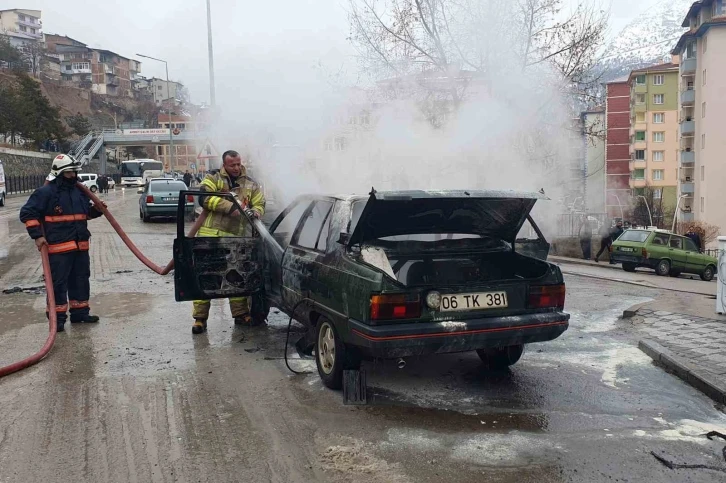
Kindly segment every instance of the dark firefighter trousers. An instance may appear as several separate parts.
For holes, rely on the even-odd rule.
[[[71,322],[79,321],[89,315],[90,311],[89,301],[90,291],[90,259],[88,250],[83,250],[49,255],[51,272],[55,297],[57,321],[58,325],[64,324],[67,317],[66,311],[70,310]]]

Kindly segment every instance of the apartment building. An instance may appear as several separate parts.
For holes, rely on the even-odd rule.
[[[157,105],[161,105],[165,101],[172,99],[173,104],[177,105],[181,102],[188,102],[188,94],[184,85],[178,82],[170,81],[168,82],[165,80],[157,78],[152,78],[147,81],[147,89],[151,91],[154,101]]]
[[[0,10],[0,34],[8,37],[11,44],[15,47],[19,47],[28,42],[33,42],[42,41],[43,37],[41,15],[41,10],[11,9],[13,10]]]
[[[678,89],[679,75],[678,58],[673,58],[674,62],[656,65],[632,71],[629,78],[631,112],[630,113],[630,184],[633,199],[644,195],[653,206],[649,207],[653,215],[655,223],[668,224],[673,220],[670,214],[674,211],[677,199],[679,143]]]
[[[696,220],[719,226],[722,234],[726,234],[726,164],[723,160],[726,152],[726,138],[723,134],[723,127],[726,123],[726,66],[724,59],[726,54],[726,5],[724,0],[701,0],[693,4],[686,15],[682,26],[689,29],[679,40],[672,53],[681,56],[679,109],[680,115],[680,159],[679,194],[680,200],[678,214],[679,220]]]
[[[581,114],[581,123],[583,131],[584,159],[582,174],[584,193],[583,193],[588,211],[596,213],[606,213],[606,187],[605,134],[606,115],[604,107],[599,107],[594,109],[586,111]]]
[[[605,148],[606,178],[606,196],[605,201],[606,213],[611,217],[619,217],[628,218],[630,211],[631,192],[630,183],[630,145],[629,141],[630,131],[630,88],[628,78],[622,78],[606,84],[606,117],[605,132],[606,144]]]
[[[84,43],[65,36],[46,34],[45,39],[48,54],[60,60],[61,79],[72,83],[78,87],[91,89],[93,92],[104,95],[133,97],[133,91],[131,85],[132,76],[137,77],[141,68],[141,63],[127,58],[108,50],[90,48]]]

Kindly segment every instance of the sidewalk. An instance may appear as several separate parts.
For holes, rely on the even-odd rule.
[[[624,316],[643,337],[637,345],[655,361],[716,401],[722,403],[726,403],[726,320],[721,320],[656,310],[645,307],[627,311]]]
[[[609,268],[611,269],[622,270],[620,264],[610,264],[605,256],[602,261],[598,263],[593,260],[587,260],[568,257],[550,255],[547,259],[548,261],[558,263],[565,263],[582,265],[594,267]]]

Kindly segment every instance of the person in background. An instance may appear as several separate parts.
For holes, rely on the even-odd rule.
[[[99,193],[105,193],[107,188],[107,184],[108,184],[106,176],[102,174],[98,176],[97,180],[97,184]]]
[[[591,256],[592,225],[587,214],[585,214],[579,229],[579,238],[584,260],[590,260]]]
[[[189,189],[191,186],[192,180],[193,178],[189,170],[186,170],[185,175],[184,173],[183,180],[184,182],[187,186]]]
[[[691,229],[689,229],[685,236],[692,240],[696,245],[698,248],[699,252],[703,251],[703,247],[701,243],[701,238],[699,234]]]

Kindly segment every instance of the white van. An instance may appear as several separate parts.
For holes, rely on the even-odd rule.
[[[97,181],[98,177],[96,174],[86,173],[79,173],[78,176],[80,181],[95,194],[98,190],[98,186]]]
[[[2,160],[0,160],[0,207],[5,206],[5,201],[7,193],[6,190],[6,184],[5,177],[4,168]]]

